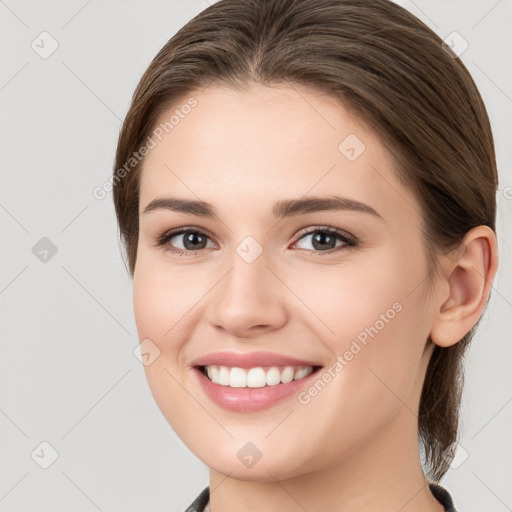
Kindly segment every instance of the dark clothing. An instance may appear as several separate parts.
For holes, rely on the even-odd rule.
[[[454,506],[452,498],[448,491],[440,485],[429,481],[429,488],[434,496],[443,506],[446,512],[457,512]],[[191,505],[187,508],[185,512],[203,512],[209,500],[209,487],[206,487],[198,496]]]
[[[429,487],[431,491],[434,496],[444,507],[446,512],[457,512],[454,505],[452,498],[447,489],[436,483],[430,482]]]
[[[187,508],[185,512],[203,512],[209,500],[209,487],[206,487],[198,496],[191,505]]]

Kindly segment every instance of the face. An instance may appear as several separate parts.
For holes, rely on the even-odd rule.
[[[335,99],[296,87],[267,87],[255,85],[243,92],[219,88],[207,88],[192,95],[198,103],[154,146],[144,161],[140,183],[139,238],[133,286],[134,311],[139,337],[158,356],[144,369],[159,409],[183,441],[208,467],[236,478],[266,481],[293,477],[333,465],[371,445],[400,443],[404,435],[415,434],[417,405],[432,345],[426,346],[435,311],[426,291],[427,261],[421,233],[421,217],[418,199],[396,178],[393,161],[385,146]],[[212,378],[229,379],[215,384],[198,367],[210,362],[220,365],[209,370]],[[155,202],[158,198],[208,202],[207,207],[167,201]],[[164,123],[179,105],[162,115]],[[261,351],[268,354],[261,359],[249,359]],[[300,367],[313,372],[301,378]],[[248,371],[231,367],[262,368]]]

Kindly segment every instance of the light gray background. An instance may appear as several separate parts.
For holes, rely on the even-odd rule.
[[[92,194],[93,188],[104,183],[111,173],[118,132],[135,86],[153,56],[179,28],[208,5],[206,1],[32,1],[0,0],[2,59],[0,85],[2,106],[0,219],[2,232],[0,276],[1,324],[1,430],[0,511],[182,511],[208,483],[208,470],[179,440],[161,414],[151,394],[141,364],[132,352],[138,343],[131,302],[131,281],[120,258],[112,197],[97,201]],[[493,125],[500,176],[498,225],[501,264],[487,312],[469,354],[462,416],[464,429],[461,445],[468,455],[442,482],[452,492],[458,511],[512,511],[512,438],[511,333],[512,299],[511,251],[512,193],[512,146],[510,139],[512,111],[512,0],[450,1],[408,1],[399,2],[443,37],[457,30],[470,44],[462,57],[483,95]],[[30,45],[44,30],[50,33],[60,46],[45,60]],[[48,237],[59,251],[45,263],[39,260],[31,250],[42,237]],[[40,467],[52,450],[39,445],[46,440],[60,455],[47,470]]]

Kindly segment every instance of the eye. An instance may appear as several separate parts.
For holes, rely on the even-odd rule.
[[[169,251],[177,254],[181,256],[187,255],[191,255],[198,252],[202,249],[207,248],[207,243],[210,238],[207,234],[200,230],[188,227],[184,227],[170,232],[165,233],[161,236],[157,238],[155,245],[162,248],[165,251]],[[176,247],[169,242],[176,237],[178,247]]]
[[[217,247],[208,234],[196,228],[188,227],[183,227],[163,234],[156,239],[155,245],[165,251],[174,253],[180,256],[191,256],[198,253],[207,248]],[[299,234],[299,239],[294,243],[292,247],[312,236],[310,242],[312,247],[297,247],[300,249],[319,254],[317,255],[330,254],[344,248],[357,246],[357,240],[351,235],[341,230],[335,228],[324,226],[317,226],[307,230],[302,230]],[[171,243],[176,238],[177,242]],[[213,242],[208,246],[208,241]]]
[[[333,253],[340,249],[348,247],[355,247],[357,244],[355,237],[341,230],[335,228],[324,226],[318,226],[306,231],[301,231],[298,235],[302,235],[294,245],[296,245],[301,241],[313,236],[310,240],[310,247],[299,247],[300,249],[307,250],[320,255]]]

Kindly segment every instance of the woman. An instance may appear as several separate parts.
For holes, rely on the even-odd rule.
[[[386,0],[220,0],[190,21],[162,48],[140,80],[120,134],[114,170],[114,204],[133,283],[134,312],[140,341],[154,355],[144,368],[158,407],[181,439],[210,469],[210,483],[187,510],[294,511],[455,511],[451,495],[440,483],[457,448],[462,359],[488,299],[497,264],[495,221],[497,175],[492,132],[483,102],[465,66],[437,35],[406,10]]]

